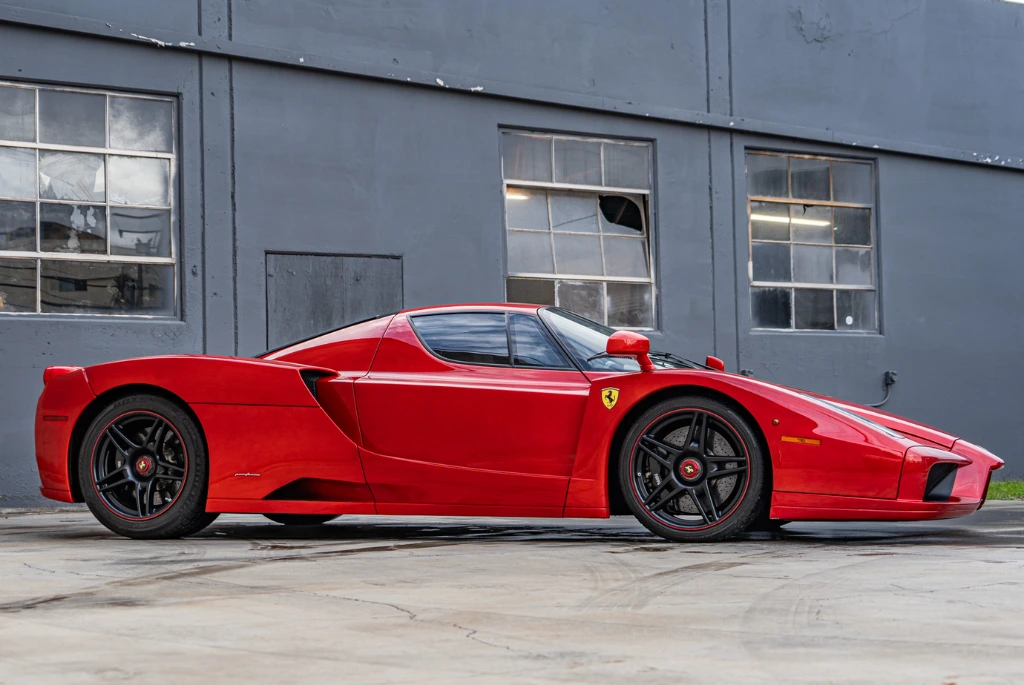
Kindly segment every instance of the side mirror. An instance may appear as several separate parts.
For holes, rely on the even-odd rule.
[[[650,351],[650,342],[648,338],[638,333],[631,331],[617,331],[609,337],[606,346],[606,353],[610,356],[625,356],[635,358],[639,364],[641,371],[653,371],[655,367],[648,355]]]
[[[724,361],[716,357],[710,355],[706,357],[705,366],[713,369],[719,371],[725,371],[725,366]]]

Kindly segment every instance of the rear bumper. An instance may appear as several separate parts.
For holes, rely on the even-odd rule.
[[[1004,462],[986,450],[966,441],[958,440],[949,451],[922,446],[913,447],[908,450],[904,460],[897,497],[893,499],[865,498],[785,492],[775,492],[772,497],[771,518],[786,520],[877,520],[881,521],[946,519],[969,515],[980,508],[985,499],[992,472],[1002,467]],[[935,464],[951,464],[956,466],[955,479],[948,496],[941,501],[928,501],[928,473]]]
[[[67,503],[76,501],[72,475],[69,471],[69,450],[75,425],[84,410],[95,397],[90,387],[83,368],[52,379],[44,389],[37,404],[35,419],[35,453],[41,484],[40,492],[44,497]]]

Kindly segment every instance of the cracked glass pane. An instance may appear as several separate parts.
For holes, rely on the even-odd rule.
[[[596,196],[591,194],[549,191],[552,231],[598,233],[597,202]]]
[[[599,195],[599,205],[601,212],[601,223],[602,233],[637,236],[644,234],[644,224],[643,213],[640,203],[632,197],[623,195]]]
[[[39,151],[39,197],[45,199],[87,202],[104,202],[105,196],[104,158],[100,155],[52,151]]]
[[[40,203],[40,243],[42,251],[99,254],[106,254],[106,208],[101,206]]]
[[[829,244],[832,240],[832,208],[825,206],[801,205],[795,204],[790,206],[791,212],[792,238],[793,242],[805,242]]]

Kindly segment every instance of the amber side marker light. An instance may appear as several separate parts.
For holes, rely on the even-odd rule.
[[[821,445],[821,439],[796,437],[790,436],[782,436],[781,441],[785,443],[789,443],[811,445]]]
[[[44,386],[48,384],[53,379],[65,374],[73,372],[79,369],[81,367],[67,366],[51,366],[44,369],[43,378]]]

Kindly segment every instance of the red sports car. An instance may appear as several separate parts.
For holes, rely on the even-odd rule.
[[[713,356],[702,365],[667,353],[651,352],[648,339],[634,332],[614,331],[559,308],[509,304],[428,307],[360,322],[250,359],[193,355],[138,358],[90,367],[47,367],[36,416],[36,453],[44,496],[64,502],[84,502],[108,529],[133,538],[167,538],[194,534],[225,512],[262,514],[283,524],[314,525],[344,514],[596,517],[630,512],[653,533],[675,541],[720,540],[752,527],[768,527],[795,520],[913,520],[965,516],[983,505],[991,473],[1004,463],[988,451],[941,431],[885,413],[726,372]]]

